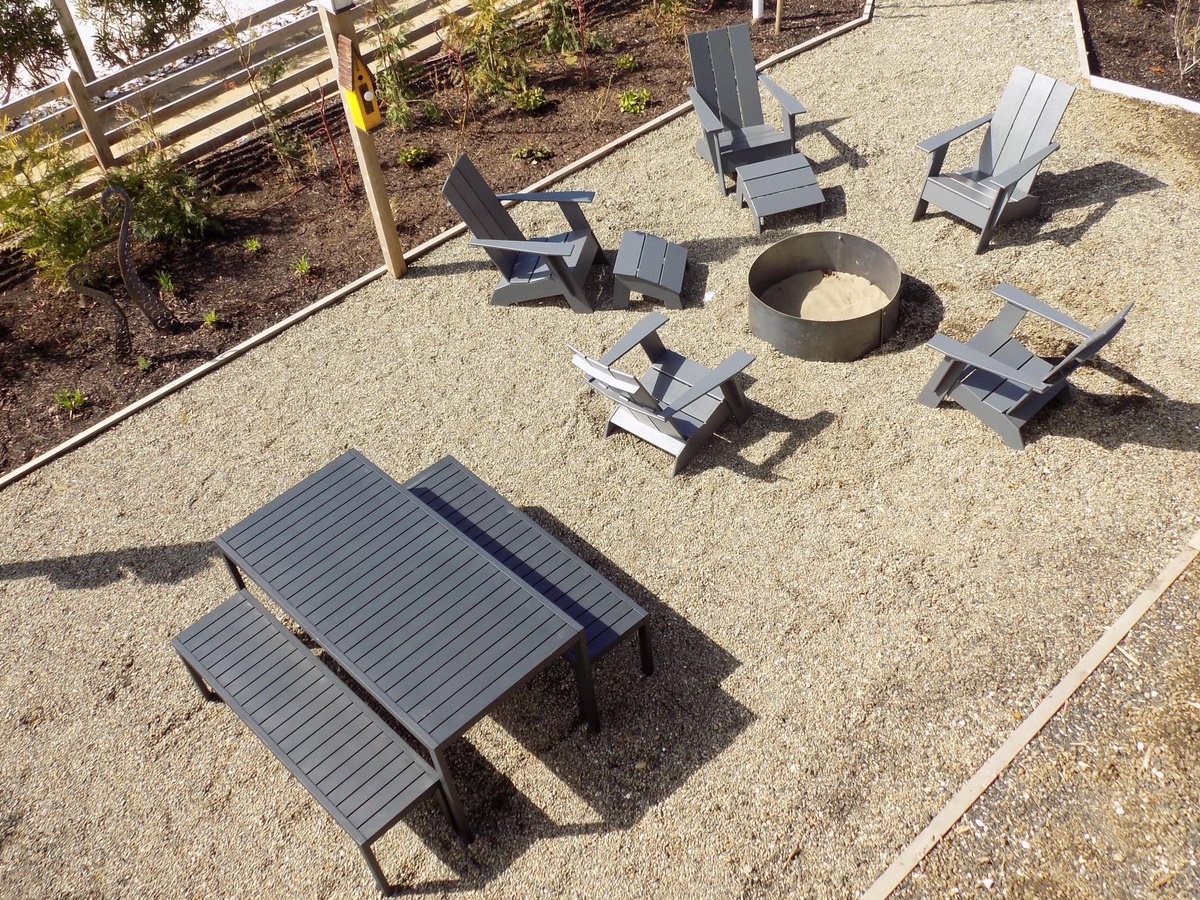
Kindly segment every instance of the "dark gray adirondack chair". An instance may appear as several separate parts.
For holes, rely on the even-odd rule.
[[[750,416],[750,406],[735,376],[753,362],[755,356],[743,350],[735,351],[713,370],[665,347],[656,331],[669,320],[661,313],[651,313],[638,322],[607,354],[597,360],[572,347],[573,362],[584,374],[589,385],[617,405],[609,420],[605,435],[624,430],[653,444],[677,458],[672,474],[678,474],[716,431],[731,418],[740,424]],[[612,368],[617,361],[640,345],[650,361],[649,369],[639,378]]]
[[[493,305],[503,305],[561,295],[576,312],[592,312],[593,308],[584,295],[584,285],[591,267],[601,249],[578,204],[594,200],[594,191],[566,191],[543,193],[494,194],[467,156],[463,153],[455,163],[442,188],[443,195],[468,227],[472,235],[470,244],[484,248],[501,274],[490,301]],[[500,201],[509,199],[558,203],[571,231],[543,238],[526,238]]]
[[[1056,395],[1068,388],[1068,376],[1111,341],[1121,328],[1135,303],[1131,302],[1095,331],[1028,294],[1004,283],[992,290],[1007,302],[996,317],[964,345],[938,332],[926,345],[946,356],[917,399],[926,406],[937,407],[942,400],[952,400],[974,414],[1000,435],[1009,448],[1024,449],[1021,428]],[[1056,365],[1034,354],[1011,335],[1026,314],[1030,312],[1080,335],[1084,339]]]
[[[1075,89],[1071,85],[1017,66],[994,112],[917,144],[917,148],[929,153],[929,167],[912,221],[922,218],[930,202],[982,230],[975,253],[982,253],[987,247],[997,224],[1034,214],[1040,207],[1040,199],[1028,193],[1041,163],[1060,146],[1051,141]],[[990,122],[974,166],[954,173],[942,174],[941,169],[951,142]]]
[[[737,166],[795,153],[795,117],[808,111],[801,103],[767,76],[756,74],[748,24],[743,23],[687,36],[693,83],[688,92],[704,133],[696,142],[696,152],[714,167],[720,193],[727,194],[725,175],[734,176]],[[782,132],[765,122],[757,86],[760,82],[779,104],[784,124]]]

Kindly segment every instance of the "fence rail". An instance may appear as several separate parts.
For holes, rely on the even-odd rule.
[[[263,105],[268,105],[271,115],[293,113],[335,88],[336,79],[316,12],[264,31],[266,25],[279,17],[306,8],[311,0],[283,0],[268,7],[87,83],[70,70],[63,80],[0,107],[0,118],[14,119],[33,112],[32,121],[12,132],[16,135],[51,134],[70,149],[90,147],[90,154],[81,161],[85,179],[99,177],[106,168],[126,162],[152,138],[164,146],[174,146],[185,161],[196,158],[255,131],[266,123]],[[414,63],[436,56],[441,50],[437,29],[444,16],[469,14],[469,0],[416,0],[380,0],[379,6],[393,18],[395,32],[403,30],[405,60]],[[117,98],[104,100],[104,95],[226,41],[233,45],[168,75],[122,92]],[[370,63],[380,56],[378,29],[358,30],[364,58]],[[357,24],[372,11],[373,5],[363,4],[348,13]],[[265,85],[264,70],[283,64],[284,74]],[[539,0],[515,0],[508,5],[520,10],[534,7]],[[51,104],[60,108],[37,115]]]

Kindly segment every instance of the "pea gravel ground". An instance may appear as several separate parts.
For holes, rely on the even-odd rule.
[[[828,196],[823,223],[807,212],[775,219],[759,237],[690,151],[696,121],[683,117],[563,183],[600,192],[588,215],[610,252],[627,226],[651,231],[689,247],[685,303],[662,332],[672,346],[711,364],[738,347],[758,354],[746,383],[757,413],[672,480],[667,456],[627,436],[601,437],[608,408],[573,375],[563,343],[602,351],[652,306],[576,316],[562,302],[488,307],[493,271],[462,239],[422,259],[401,282],[380,281],[0,494],[0,895],[7,897],[373,897],[375,890],[351,842],[225,707],[203,703],[169,649],[169,638],[232,591],[210,539],[350,445],[402,478],[450,451],[649,607],[660,672],[644,680],[628,646],[597,667],[604,732],[591,736],[579,721],[567,666],[552,667],[456,745],[450,761],[481,837],[464,851],[430,800],[378,844],[385,871],[420,894],[474,892],[487,897],[847,897],[866,887],[1200,525],[1200,391],[1194,358],[1200,327],[1194,256],[1200,233],[1200,127],[1184,115],[1080,89],[1037,186],[1047,205],[1040,217],[1002,227],[989,254],[973,256],[974,230],[941,214],[908,223],[924,164],[915,142],[990,109],[1015,63],[1078,82],[1069,11],[1063,0],[896,2],[878,6],[874,22],[772,71],[810,107],[801,141]],[[1132,298],[1137,308],[1101,362],[1078,373],[1076,394],[1034,421],[1024,453],[1012,452],[964,411],[923,409],[913,400],[937,361],[922,344],[938,327],[964,338],[997,311],[990,287],[1005,280],[1095,324]],[[884,244],[906,274],[899,332],[878,352],[854,364],[805,363],[781,356],[748,334],[744,275],[757,252],[782,236],[829,226]],[[1067,336],[1034,327],[1023,334],[1042,353],[1064,353]],[[517,219],[534,230],[556,226],[554,211],[518,208]],[[941,897],[951,882],[925,880],[919,892]],[[607,271],[590,288],[610,297]]]

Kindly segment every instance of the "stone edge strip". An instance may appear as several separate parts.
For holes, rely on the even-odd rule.
[[[69,439],[5,474],[0,475],[0,491],[47,464],[99,436],[121,422],[278,335],[292,326],[337,303],[353,292],[385,275],[387,269],[381,266],[331,293],[166,384]],[[658,129],[692,109],[688,101],[671,109],[525,188],[526,192],[540,190],[602,159],[641,136]],[[875,0],[867,0],[859,17],[770,57],[755,68],[760,71],[791,58],[870,22],[873,18]],[[409,263],[466,232],[466,226],[460,223],[406,252],[403,257]]]
[[[860,900],[886,900],[979,798],[992,783],[1058,712],[1069,698],[1127,635],[1154,603],[1174,582],[1200,553],[1200,530],[1188,540],[1184,549],[1176,555],[1027,718],[1018,726],[995,752],[955,794],[924,830],[905,848],[879,877],[861,896]]]
[[[1200,114],[1200,103],[1189,99],[1109,79],[1093,74],[1083,29],[1079,0],[1067,0],[1071,14],[1081,73],[1086,82],[1095,89],[1134,99],[1176,107],[1195,114]]]

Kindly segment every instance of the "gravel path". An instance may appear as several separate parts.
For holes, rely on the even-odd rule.
[[[759,238],[690,151],[696,123],[686,116],[564,183],[600,191],[588,215],[606,248],[633,226],[688,245],[687,306],[662,331],[672,346],[711,364],[740,346],[757,354],[747,389],[757,414],[672,480],[667,456],[627,436],[601,437],[607,406],[573,376],[563,343],[602,351],[652,306],[578,316],[560,302],[489,308],[493,270],[461,239],[423,259],[402,282],[381,281],[0,494],[0,895],[8,897],[373,897],[374,888],[351,842],[224,707],[203,704],[170,650],[169,638],[231,592],[210,538],[351,445],[401,479],[449,451],[582,552],[652,611],[659,673],[643,680],[630,649],[613,653],[596,671],[605,731],[592,737],[577,719],[569,669],[556,665],[458,744],[450,760],[481,838],[464,852],[430,801],[378,844],[384,870],[425,894],[470,889],[486,896],[848,896],[867,885],[1172,556],[1200,521],[1200,392],[1193,355],[1200,329],[1194,270],[1200,218],[1199,127],[1184,116],[1082,89],[1074,99],[1038,185],[1047,207],[1040,218],[1001,227],[989,254],[973,256],[974,230],[941,215],[908,223],[924,163],[915,142],[990,108],[1016,62],[1077,82],[1069,13],[1062,0],[980,3],[901,0],[877,8],[877,20],[772,72],[811,109],[801,142],[828,193],[824,223],[805,213],[772,221]],[[1011,452],[966,412],[924,409],[913,400],[937,361],[921,344],[939,326],[962,338],[996,312],[991,286],[1006,280],[1095,325],[1132,298],[1139,304],[1100,365],[1079,372],[1075,397],[1037,418],[1025,453]],[[744,273],[761,248],[787,234],[827,226],[886,245],[910,278],[898,334],[879,352],[855,364],[806,363],[782,357],[748,334]],[[554,211],[518,209],[518,220],[535,228],[554,225]],[[1034,330],[1028,337],[1045,353],[1063,351],[1063,336]]]

